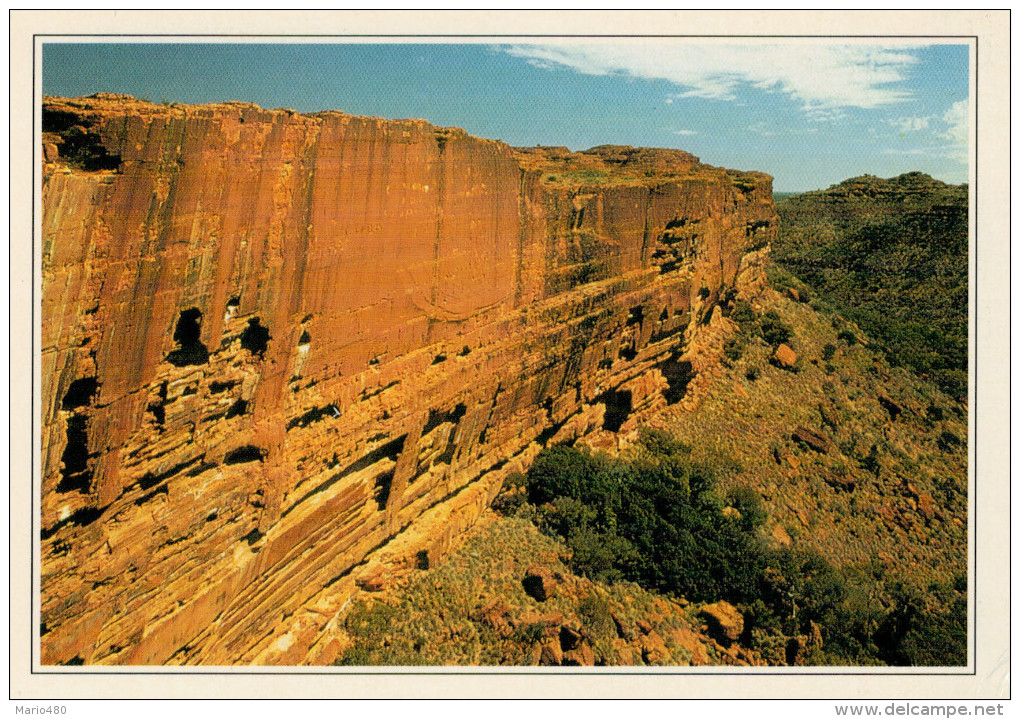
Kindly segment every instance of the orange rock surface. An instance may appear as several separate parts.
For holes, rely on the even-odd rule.
[[[329,624],[358,588],[380,587],[400,568],[438,562],[490,502],[508,472],[524,469],[545,442],[631,429],[641,413],[679,400],[692,366],[683,352],[721,295],[762,283],[761,262],[777,227],[769,176],[710,168],[682,151],[603,147],[578,154],[550,148],[522,150],[416,120],[390,121],[331,112],[307,115],[246,105],[162,106],[113,95],[43,100],[42,327],[41,645],[43,663],[154,664],[294,664],[330,656]]]

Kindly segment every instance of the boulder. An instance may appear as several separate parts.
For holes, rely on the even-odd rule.
[[[500,597],[491,601],[477,611],[471,618],[493,628],[501,637],[507,637],[513,634],[513,626],[510,617],[510,610],[505,600]]]
[[[528,570],[522,582],[523,587],[526,593],[537,601],[542,602],[554,595],[558,583],[553,574],[550,570],[539,565],[533,565]]]
[[[774,352],[772,356],[772,362],[777,366],[784,369],[794,369],[797,359],[797,354],[787,344],[780,344]]]
[[[367,572],[356,580],[356,585],[365,591],[372,592],[379,592],[386,588],[387,584],[385,571],[380,567]]]
[[[708,665],[710,661],[707,651],[704,639],[696,634],[691,629],[682,626],[674,631],[671,636],[676,645],[683,651],[690,653],[690,664],[694,666],[701,666]]]
[[[594,666],[595,662],[595,656],[594,651],[590,644],[585,640],[578,644],[576,648],[563,652],[562,664],[566,666]]]
[[[563,652],[558,639],[550,638],[542,642],[541,647],[540,664],[544,666],[558,666],[562,664],[563,658]]]
[[[615,628],[618,639],[619,638],[627,640],[633,638],[633,632],[623,619],[620,618],[616,613],[612,613],[611,615]]]
[[[560,626],[565,621],[563,613],[558,611],[542,613],[541,614],[532,610],[524,613],[520,618],[520,624],[544,624],[547,628]]]
[[[851,491],[856,488],[857,480],[855,476],[849,474],[841,475],[832,473],[828,473],[824,476],[824,480],[831,486],[840,489]]]
[[[737,640],[743,631],[744,621],[740,612],[732,605],[725,601],[721,601],[702,607],[701,614],[706,620],[710,635],[722,643],[728,644]]]
[[[653,630],[640,638],[642,658],[645,663],[651,665],[662,664],[668,662],[670,658],[670,654],[661,635],[657,632]]]

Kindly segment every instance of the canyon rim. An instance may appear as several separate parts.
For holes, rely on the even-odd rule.
[[[764,259],[777,226],[768,175],[712,168],[685,152],[604,145],[579,154],[562,148],[518,149],[419,121],[389,121],[330,112],[307,115],[237,103],[198,106],[153,104],[125,96],[100,94],[80,99],[43,99],[42,659],[44,663],[296,664],[329,658],[334,618],[359,589],[378,587],[399,568],[434,566],[488,505],[508,473],[524,470],[543,446],[584,436],[614,448],[644,414],[683,399],[687,383],[699,372],[698,338],[711,332],[718,302],[762,288]]]

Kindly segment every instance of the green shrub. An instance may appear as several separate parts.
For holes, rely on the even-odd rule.
[[[952,431],[946,430],[942,432],[937,440],[938,447],[944,452],[953,452],[964,446],[964,441]]]
[[[742,337],[738,336],[727,338],[723,348],[723,355],[729,364],[737,362],[743,355],[746,345]]]
[[[534,622],[532,623],[522,623],[515,628],[513,638],[517,642],[526,645],[530,645],[539,642],[543,637],[547,625],[543,622]]]
[[[877,478],[880,472],[881,466],[879,460],[879,453],[876,445],[872,445],[868,455],[862,460],[861,465],[865,470],[871,472]]]
[[[759,319],[759,326],[763,339],[774,348],[778,347],[781,344],[788,343],[793,336],[793,330],[789,325],[782,321],[778,314],[775,310],[769,310],[762,315]]]
[[[735,301],[734,308],[730,314],[730,319],[737,323],[743,327],[752,325],[758,317],[753,309],[747,301],[739,299]]]
[[[740,485],[730,490],[728,496],[729,504],[740,512],[742,521],[748,529],[754,529],[763,525],[767,517],[767,513],[760,495],[748,486]]]

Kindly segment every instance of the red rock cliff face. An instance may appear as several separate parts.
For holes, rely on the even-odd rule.
[[[683,350],[721,294],[761,281],[759,263],[776,226],[769,177],[705,167],[687,153],[607,147],[577,154],[555,149],[519,150],[418,121],[389,121],[329,113],[307,116],[237,104],[164,108],[115,95],[44,102],[42,356],[42,657],[44,663],[295,663],[329,661],[334,654],[333,620],[354,591],[382,586],[391,572],[437,560],[485,507],[509,472],[523,469],[545,443],[631,430],[640,414],[679,399],[689,373]]]

